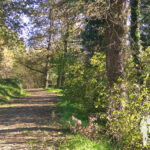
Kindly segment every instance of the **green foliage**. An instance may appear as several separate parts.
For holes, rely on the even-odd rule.
[[[140,129],[140,123],[143,118],[143,116],[147,116],[148,110],[148,98],[149,96],[147,92],[147,88],[146,88],[143,86],[141,86],[141,87],[136,84],[130,83],[129,82],[125,85],[128,87],[127,98],[121,97],[120,97],[118,93],[120,93],[120,87],[116,85],[115,84],[115,89],[112,95],[114,96],[111,98],[115,99],[115,104],[113,105],[120,106],[121,103],[123,106],[122,110],[118,109],[115,109],[113,112],[113,116],[114,116],[107,124],[109,127],[110,131],[106,131],[109,132],[117,141],[121,142],[123,148],[126,149],[133,149],[131,150],[141,149],[142,147],[142,135]]]
[[[53,70],[53,72],[57,77],[57,79],[52,78],[54,79],[52,80],[57,80],[57,84],[57,88],[62,88],[63,86],[64,79],[63,79],[65,75],[65,74],[67,71],[69,66],[73,65],[76,61],[77,58],[76,57],[74,54],[72,49],[68,49],[68,53],[64,55],[63,49],[61,48],[57,48],[56,51],[55,58],[52,59],[50,63],[54,66],[53,67],[51,70]],[[55,85],[56,85],[56,84],[52,84]],[[52,77],[52,74],[51,75]]]
[[[0,104],[3,104],[9,102],[8,100],[15,97],[22,97],[27,95],[26,91],[25,93],[22,87],[22,85],[20,81],[16,79],[0,79]]]
[[[142,77],[146,79],[146,84],[145,82],[147,89],[148,87],[148,93],[150,93],[150,47],[149,47],[142,53],[141,58],[141,60],[143,64]]]
[[[130,1],[131,13],[131,25],[130,29],[131,41],[131,50],[135,51],[134,52],[133,58],[135,63],[138,64],[140,63],[140,61],[138,57],[139,51],[141,46],[140,43],[140,33],[139,26],[140,28],[139,19],[141,17],[140,14],[140,0],[132,0]]]
[[[113,97],[112,97],[115,101],[114,108],[116,108],[113,113],[114,117],[113,119],[108,121],[105,129],[105,123],[103,123],[102,130],[107,129],[106,136],[111,135],[115,141],[115,142],[119,142],[118,147],[125,149],[142,149],[142,135],[140,129],[140,123],[143,118],[147,113],[150,107],[148,102],[149,94],[149,79],[149,73],[150,65],[143,63],[149,59],[150,52],[148,48],[144,53],[140,53],[139,57],[143,64],[143,69],[138,71],[140,71],[143,80],[143,84],[139,86],[139,76],[137,75],[137,70],[133,61],[132,57],[129,58],[126,69],[126,79],[127,80],[123,81],[126,88],[126,97],[120,96],[120,86],[121,80],[118,80],[118,84],[114,84],[114,90],[112,93]],[[88,125],[87,119],[89,114],[93,112],[98,114],[102,124],[102,119],[106,120],[107,116],[107,110],[109,101],[108,96],[108,88],[107,81],[105,73],[105,55],[102,53],[96,53],[90,60],[90,64],[86,65],[82,61],[78,62],[74,65],[70,65],[70,66],[66,74],[66,78],[63,92],[65,101],[59,104],[63,112],[61,116],[63,121],[66,122],[71,119],[71,115],[74,114],[78,118],[84,122],[83,125]],[[122,106],[122,109],[118,108]]]
[[[105,27],[104,29],[105,21],[106,20],[100,20],[95,18],[95,19],[90,20],[86,19],[87,24],[84,30],[81,34],[81,38],[83,39],[82,42],[83,47],[83,51],[87,51],[88,55],[88,57],[92,57],[93,56],[95,52],[99,52],[104,43],[103,41],[104,39],[104,33]]]
[[[114,150],[116,149],[112,147],[114,146],[112,146],[105,141],[98,142],[90,140],[79,135],[71,135],[67,136],[67,138],[65,142],[61,143],[60,147],[58,148],[61,150],[72,150],[70,149],[75,150]]]
[[[29,50],[31,51],[27,53],[25,49],[22,49],[22,51],[19,51],[16,56],[15,59],[15,63],[11,72],[11,76],[15,78],[18,77],[22,80],[22,83],[24,88],[41,88],[43,84],[44,68],[45,57],[45,53],[42,51],[35,51]]]
[[[84,126],[88,125],[88,115],[84,109],[83,110],[81,104],[79,104],[69,103],[68,101],[64,100],[63,101],[63,97],[60,97],[61,101],[59,102],[57,102],[57,106],[59,109],[60,113],[61,121],[64,125],[65,126],[68,128],[68,126],[67,122],[70,121],[72,122],[72,119],[71,118],[73,113],[78,119],[82,120],[82,125]]]
[[[114,90],[112,91],[111,98],[115,100],[113,104],[115,106],[115,110],[113,112],[113,117],[112,119],[108,121],[107,126],[110,130],[107,131],[113,138],[114,139],[120,142],[120,146],[124,149],[134,150],[138,149],[142,149],[143,145],[142,143],[143,141],[143,137],[140,128],[140,124],[142,119],[148,115],[150,106],[149,103],[150,92],[148,87],[149,83],[149,72],[150,66],[146,65],[143,68],[143,70],[140,70],[141,72],[143,83],[139,85],[139,77],[136,72],[136,68],[134,68],[134,63],[131,58],[130,58],[127,64],[127,74],[126,81],[117,81],[120,82],[124,82],[126,89],[126,96],[124,97],[120,96],[121,89],[120,84],[115,84],[114,86]],[[145,54],[141,55],[142,59],[144,59],[148,56],[148,52],[145,52]],[[122,107],[122,109],[119,108]]]
[[[105,68],[106,67],[105,60],[105,55],[102,53],[95,53],[95,55],[91,58],[90,63],[91,64],[84,65],[83,62],[78,62],[74,64],[69,66],[68,72],[66,74],[66,79],[64,85],[64,95],[65,99],[71,103],[76,103],[81,104],[82,109],[84,109],[88,111],[89,109],[91,112],[95,110],[95,107],[97,107],[97,103],[106,104],[106,102],[104,98],[103,100],[104,95],[107,95],[108,93],[108,89],[106,77]]]
[[[0,45],[2,44],[3,47],[7,47],[7,48],[15,53],[17,53],[17,51],[21,48],[23,48],[24,44],[24,42],[18,39],[20,38],[18,36],[17,33],[11,31],[13,30],[8,29],[8,27],[4,24],[1,25],[0,23]]]

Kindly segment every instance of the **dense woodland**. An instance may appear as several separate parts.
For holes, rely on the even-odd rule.
[[[89,116],[95,116],[98,127],[93,126],[94,129],[85,133],[77,129],[75,131],[88,137],[97,141],[105,139],[112,143],[116,143],[118,149],[128,150],[149,149],[148,145],[143,146],[143,137],[140,128],[141,120],[145,119],[149,116],[150,100],[150,15],[150,4],[149,0],[59,0],[0,0],[0,99],[0,103],[16,95],[24,96],[23,89],[36,88],[57,88],[61,89],[62,93],[61,102],[67,106],[63,110],[64,115],[70,107],[68,119],[64,119],[67,126],[67,121],[71,120],[71,115],[74,117],[75,127],[69,126],[73,129],[80,127],[76,126],[79,120],[86,124]]]

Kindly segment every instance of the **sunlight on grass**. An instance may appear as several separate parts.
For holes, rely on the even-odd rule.
[[[19,81],[15,79],[0,79],[0,102],[1,106],[3,104],[9,104],[12,102],[8,101],[12,98],[16,98],[25,97],[29,95],[28,93],[24,91],[20,82],[21,81]]]
[[[49,92],[53,93],[60,94],[62,93],[62,89],[54,88],[47,88],[46,90]]]
[[[65,142],[60,144],[59,150],[115,150],[114,148],[105,141],[98,142],[90,140],[79,135],[70,135],[66,137],[66,141]]]
[[[82,120],[82,124],[83,126],[87,126],[88,124],[88,113],[86,113],[80,104],[71,104],[66,101],[62,100],[61,101],[56,103],[56,104],[58,108],[61,113],[60,112],[61,121],[65,126],[69,126],[67,124],[68,121],[71,121],[73,123],[71,118],[73,113],[78,119]]]

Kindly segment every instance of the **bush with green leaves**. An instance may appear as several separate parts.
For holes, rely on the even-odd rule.
[[[88,115],[91,113],[97,113],[99,116],[102,123],[102,119],[106,121],[107,119],[107,124],[104,124],[101,129],[103,134],[106,133],[106,136],[108,136],[120,144],[119,147],[123,149],[135,150],[138,149],[148,149],[143,147],[143,139],[140,127],[141,120],[148,115],[149,109],[150,108],[149,103],[150,92],[149,88],[150,78],[149,74],[150,70],[150,65],[147,63],[149,59],[150,53],[150,48],[145,51],[141,52],[139,57],[141,60],[141,66],[142,64],[141,70],[137,70],[133,61],[132,55],[128,60],[126,64],[126,78],[122,81],[118,78],[118,84],[114,84],[114,89],[111,94],[111,97],[109,97],[109,89],[107,81],[106,72],[106,61],[105,54],[102,52],[93,54],[94,55],[87,64],[83,61],[78,61],[76,64],[70,65],[66,74],[66,78],[64,88],[64,96],[65,100],[66,100],[72,104],[76,104],[79,106],[81,106],[82,112]],[[108,117],[108,107],[110,102],[110,98],[114,100],[116,108],[114,108],[113,115],[114,117],[109,120]],[[121,89],[119,82],[123,82],[124,82],[126,94],[125,97],[120,95]],[[139,83],[139,79],[143,81]]]
[[[143,64],[143,67],[141,71],[140,69],[140,78],[137,73],[139,70],[137,71],[131,57],[129,60],[127,64],[126,73],[126,78],[124,81],[118,80],[118,84],[114,84],[114,88],[111,94],[110,100],[114,99],[115,105],[114,103],[115,108],[113,112],[113,117],[107,122],[107,126],[109,130],[107,130],[107,133],[114,139],[120,143],[120,147],[124,149],[135,150],[147,149],[150,147],[143,147],[143,136],[141,130],[141,121],[149,115],[150,103],[149,105],[150,100],[149,81],[150,78],[149,73],[150,66],[146,64]],[[120,96],[120,92],[121,88],[119,82],[124,82],[126,89],[126,96],[124,97]],[[148,49],[141,56],[141,60],[143,61],[148,57],[150,53]],[[143,79],[142,80],[142,84],[139,83],[139,78]]]
[[[121,106],[119,105],[123,103],[122,101],[125,101],[124,105],[122,109],[115,109],[113,112],[113,118],[107,122],[107,127],[109,127],[109,130],[107,130],[107,133],[112,136],[115,140],[121,143],[121,147],[122,147],[125,149],[135,150],[138,149],[142,149],[143,144],[142,143],[143,137],[140,128],[141,128],[140,124],[142,119],[148,115],[149,102],[148,101],[149,95],[147,89],[144,85],[142,86],[138,86],[137,84],[133,84],[129,82],[126,83],[127,91],[127,95],[126,99],[119,96],[120,88],[118,85],[115,85],[115,89],[112,95],[114,96],[111,98],[115,99],[115,106]]]
[[[82,105],[83,109],[92,112],[96,111],[96,109],[99,110],[105,111],[106,102],[104,98],[107,96],[108,92],[108,87],[106,75],[106,70],[105,72],[106,67],[105,58],[106,60],[104,53],[100,52],[102,53],[95,53],[95,55],[91,58],[89,63],[87,63],[79,61],[74,64],[70,66],[69,66],[66,76],[64,87],[64,98],[70,102],[71,103],[77,103]]]

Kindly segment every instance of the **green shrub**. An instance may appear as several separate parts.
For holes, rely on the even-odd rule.
[[[94,112],[98,110],[104,111],[107,110],[103,107],[106,106],[106,102],[107,103],[104,98],[108,93],[108,87],[105,69],[106,67],[105,59],[106,59],[104,54],[102,53],[95,53],[95,54],[91,59],[89,63],[85,65],[83,65],[85,64],[80,62],[70,66],[66,74],[66,77],[64,85],[64,97],[68,102],[73,103],[81,104],[83,110],[86,109],[88,113],[89,112]],[[100,108],[98,109],[94,109],[98,106]],[[101,106],[99,105],[96,103],[101,103]]]
[[[140,125],[141,121],[143,118],[148,116],[150,107],[149,100],[150,96],[149,83],[150,78],[149,74],[150,70],[150,66],[146,64],[141,64],[143,65],[142,70],[137,70],[134,63],[133,64],[132,58],[130,58],[127,64],[126,75],[126,80],[124,81],[118,80],[118,82],[124,82],[126,89],[126,97],[123,97],[119,94],[121,89],[118,83],[114,85],[114,90],[112,91],[110,100],[114,98],[113,105],[115,106],[115,110],[113,112],[113,118],[107,122],[107,126],[109,130],[107,130],[107,133],[111,136],[117,141],[120,142],[120,147],[124,148],[122,149],[135,150],[148,149],[147,147],[143,148],[143,136],[141,132]],[[141,55],[142,59],[140,60],[144,61],[147,56],[149,56],[147,50],[143,55]],[[124,107],[121,109],[116,107],[121,105],[120,104]],[[141,80],[140,82],[138,81]]]
[[[102,129],[104,131],[103,134],[113,140],[114,143],[119,143],[118,145],[119,149],[126,149],[130,150],[143,149],[148,149],[147,147],[143,148],[142,134],[140,128],[140,124],[142,119],[147,116],[150,108],[149,102],[150,92],[150,67],[149,63],[150,53],[150,48],[140,54],[141,64],[142,66],[140,70],[138,70],[133,61],[132,57],[130,57],[126,65],[126,77],[124,81],[123,81],[126,88],[126,96],[123,97],[120,95],[121,91],[120,84],[115,84],[114,89],[111,94],[111,97],[109,97],[109,89],[107,81],[106,72],[106,65],[105,63],[106,59],[104,53],[97,53],[91,58],[89,63],[85,64],[84,62],[80,61],[74,65],[72,65],[68,68],[68,72],[66,74],[66,78],[64,86],[64,98],[68,106],[64,109],[65,115],[65,119],[66,121],[69,115],[70,119],[73,112],[77,118],[81,120],[84,113],[85,117],[85,121],[90,113],[97,113],[100,117],[100,124],[103,124]],[[113,113],[114,118],[108,119],[108,107],[111,99],[114,99],[115,105]],[[118,79],[118,83],[122,80]],[[123,109],[118,107],[123,106]]]

